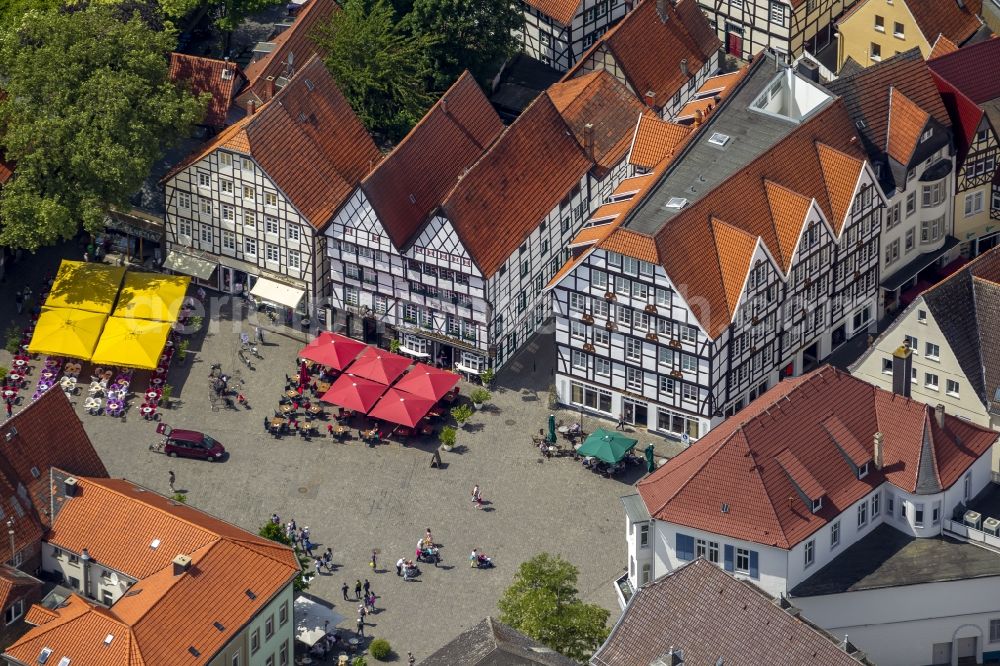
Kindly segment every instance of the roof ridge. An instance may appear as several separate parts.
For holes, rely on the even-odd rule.
[[[688,478],[676,487],[675,491],[667,496],[660,505],[659,507],[649,513],[654,516],[658,514],[690,483],[701,470],[707,467],[707,463],[713,459],[720,452],[736,433],[742,431],[742,425],[730,433],[715,446],[715,450],[709,454],[703,464],[699,465]],[[648,476],[647,479],[643,479],[640,483],[644,483],[648,481]],[[687,450],[694,450],[690,448]]]
[[[840,160],[845,160],[858,165],[858,171],[851,193],[853,195],[867,160],[859,159],[827,144],[817,140],[814,144],[822,176],[824,189],[827,195],[827,201],[830,208],[829,213],[835,218],[829,223],[839,241],[842,230],[846,227],[844,223],[847,214],[850,210],[850,206],[846,206],[843,215],[839,215],[835,207],[836,203],[834,193],[831,188],[831,171],[835,165],[828,164],[828,158]],[[828,211],[823,210],[825,217]]]
[[[110,610],[121,623],[128,627],[131,633],[132,627],[137,626],[146,616],[149,613],[156,608],[158,603],[184,578],[180,576],[171,575],[168,579],[167,585],[162,589],[161,593],[149,602],[137,616],[133,622],[129,623],[122,619],[113,610],[113,606]],[[212,548],[219,544],[221,540],[214,540],[200,547],[190,554],[192,560],[194,560],[194,555],[198,554],[199,558],[210,552]],[[153,575],[162,574],[171,569],[173,565],[170,564],[160,569]],[[152,575],[141,580],[137,585],[141,585],[145,581],[152,577]]]

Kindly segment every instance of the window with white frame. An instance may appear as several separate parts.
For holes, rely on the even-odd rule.
[[[626,306],[619,305],[617,308],[617,319],[618,323],[622,325],[627,327],[631,325],[631,319],[632,313],[631,309]]]
[[[642,344],[640,340],[633,338],[626,338],[626,358],[631,361],[639,362],[642,358]]]
[[[595,318],[604,319],[609,319],[610,306],[608,302],[603,299],[595,298],[591,300],[592,313]]]
[[[984,193],[980,191],[965,196],[964,203],[964,214],[966,217],[974,215],[982,212],[984,207]]]
[[[610,332],[603,328],[595,327],[593,331],[593,341],[595,345],[609,346],[610,342]]]
[[[939,360],[940,356],[940,349],[939,345],[933,343],[927,342],[925,345],[925,354],[927,358],[934,360]]]
[[[595,374],[601,376],[610,376],[611,372],[611,363],[609,359],[599,357],[595,357]]]
[[[242,189],[242,193],[243,199],[252,201],[255,197],[255,191],[253,187],[254,186],[244,185]]]
[[[680,337],[683,342],[692,343],[697,342],[697,336],[698,332],[696,328],[684,325],[679,325],[680,332],[679,330]]]
[[[221,244],[224,251],[236,252],[236,239],[235,232],[224,230],[221,233]]]
[[[769,10],[769,18],[770,22],[779,25],[784,25],[785,19],[785,7],[783,3],[777,0],[771,0]]]
[[[199,187],[205,188],[210,187],[211,183],[211,178],[209,174],[205,173],[198,173],[198,179]]]
[[[358,306],[360,301],[359,298],[359,291],[356,287],[345,285],[344,290],[344,301],[347,306]]]
[[[989,632],[990,636],[989,640],[991,643],[996,642],[1000,642],[1000,619],[990,619]]]
[[[804,567],[808,568],[815,563],[815,538],[806,542],[804,546]]]
[[[298,250],[287,249],[287,264],[290,269],[301,269],[301,254]]]
[[[671,303],[671,293],[669,290],[661,289],[656,289],[656,305],[663,307],[670,307]]]
[[[626,385],[629,390],[636,391],[642,391],[643,387],[643,373],[641,370],[634,368],[626,368]]]
[[[675,390],[675,380],[672,378],[663,376],[659,376],[659,389],[662,394],[673,395]]]
[[[603,290],[607,290],[608,282],[608,274],[602,271],[591,270],[591,282],[594,287]]]
[[[292,241],[300,241],[300,227],[293,223],[287,223],[286,228],[287,238]]]
[[[579,312],[585,311],[586,307],[586,303],[588,299],[579,293],[571,292],[568,298],[569,310]]]
[[[681,366],[684,372],[697,372],[698,368],[698,361],[696,357],[688,354],[680,354],[681,360]]]
[[[191,220],[181,218],[177,220],[177,232],[179,236],[183,236],[192,237],[192,224]]]
[[[233,194],[234,190],[233,181],[226,179],[220,179],[220,189],[223,194]]]
[[[636,311],[633,316],[633,323],[632,323],[634,331],[641,332],[649,330],[649,315],[644,312]]]
[[[929,389],[934,390],[938,390],[938,386],[939,379],[937,374],[933,373],[925,373],[924,378],[924,386]]]
[[[265,232],[269,234],[278,234],[279,228],[279,224],[278,219],[272,216],[265,215],[264,219],[265,221]]]
[[[212,228],[208,225],[202,224],[200,227],[200,238],[201,242],[207,244],[211,244],[213,240],[213,235]]]
[[[914,503],[914,525],[917,527],[924,527],[924,503]]]
[[[235,221],[235,210],[233,206],[226,204],[222,204],[220,208],[221,219],[224,221],[228,221],[230,222]]]
[[[749,574],[750,566],[750,550],[736,547],[735,566],[736,573]]]
[[[633,257],[627,256],[622,256],[622,268],[623,272],[634,276],[638,274],[638,269],[639,261]]]
[[[839,545],[840,541],[840,521],[838,520],[831,524],[830,540],[831,544],[831,550],[835,549]]]
[[[250,257],[257,257],[257,240],[254,238],[244,238],[244,254]]]
[[[868,506],[867,502],[863,502],[857,506],[857,524],[858,528],[866,526],[868,522]]]
[[[14,624],[24,613],[24,599],[18,599],[5,609],[4,614],[4,621],[6,625]]]
[[[877,493],[871,497],[871,517],[874,518],[880,514],[880,495]]]
[[[269,207],[277,207],[277,194],[272,192],[265,192],[265,205]]]
[[[615,287],[615,293],[626,297],[629,296],[631,289],[631,284],[627,277],[619,275],[614,275]]]
[[[265,249],[265,257],[266,261],[271,262],[280,262],[280,254],[279,247],[276,245],[268,243]]]
[[[256,228],[256,213],[251,210],[243,210],[243,223],[245,227],[252,228]]]
[[[573,349],[572,352],[572,364],[574,368],[583,370],[587,370],[587,356],[583,351]]]
[[[191,197],[190,193],[182,192],[178,196],[178,207],[186,209],[190,209],[191,205]]]
[[[220,152],[219,156],[220,158],[220,165],[228,167],[232,166],[232,154],[224,152]]]
[[[571,320],[571,335],[576,338],[582,339],[586,339],[587,325],[581,321],[575,320]]]
[[[658,347],[658,363],[667,366],[673,366],[675,356],[675,352],[671,349],[667,347]]]
[[[935,501],[932,506],[932,524],[937,526],[940,522],[941,501]]]
[[[959,382],[951,379],[946,379],[946,393],[953,397],[959,397]]]
[[[681,392],[683,401],[696,402],[698,397],[698,387],[692,384],[682,383],[681,385],[682,389]]]
[[[632,284],[632,297],[644,301],[648,300],[649,292],[649,287],[644,283],[635,280]]]
[[[603,413],[610,414],[612,406],[612,396],[610,392],[575,382],[571,382],[571,404],[580,405]]]

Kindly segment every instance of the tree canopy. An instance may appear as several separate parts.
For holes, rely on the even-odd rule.
[[[104,215],[111,205],[126,205],[128,196],[139,188],[163,150],[189,131],[202,116],[209,96],[199,99],[168,79],[167,57],[176,42],[173,32],[152,30],[137,13],[125,18],[115,6],[92,5],[76,11],[34,10],[0,28],[0,75],[6,95],[0,102],[0,122],[7,159],[15,164],[15,177],[0,191],[0,244],[29,249],[73,237],[81,226],[92,232],[103,228]]]
[[[509,0],[415,0],[406,19],[413,33],[419,35],[437,36],[437,41],[429,48],[433,71],[433,87],[443,90],[459,77],[467,68],[481,84],[486,84],[496,73],[504,62],[519,50],[519,42],[512,32],[523,28],[524,16],[519,7]]]
[[[325,64],[353,109],[368,130],[394,141],[402,137],[415,124],[434,101],[425,84],[431,77],[429,50],[437,39],[426,35],[410,36],[401,23],[395,21],[393,6],[386,0],[346,0],[341,11],[334,12],[329,21],[318,27],[314,37],[316,43],[326,50]]]
[[[309,573],[308,566],[312,560],[296,546],[293,546],[292,541],[288,537],[283,526],[269,521],[269,522],[262,526],[258,532],[259,536],[263,537],[272,541],[293,547],[301,569],[293,582],[293,589],[297,592],[305,591],[309,587],[309,583],[306,577]]]
[[[497,603],[501,613],[500,620],[568,657],[581,662],[586,661],[607,636],[609,612],[600,606],[585,603],[578,599],[576,585],[578,571],[575,566],[560,557],[542,553],[521,564],[512,584]]]

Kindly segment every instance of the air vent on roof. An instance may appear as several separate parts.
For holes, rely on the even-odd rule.
[[[298,121],[304,123],[307,119],[306,113],[300,112],[298,116]]]
[[[717,132],[714,132],[708,140],[710,144],[721,147],[725,146],[730,140],[730,136],[728,135]]]
[[[71,660],[69,657],[63,656],[58,663],[58,666],[70,666]]]
[[[52,653],[52,649],[48,647],[44,647],[41,651],[38,657],[37,662],[39,664],[45,664]]]
[[[858,129],[864,129],[866,126],[864,120],[857,120],[855,124]]]
[[[417,202],[415,195],[411,193],[409,196],[409,200],[411,204],[416,204]]]
[[[199,657],[201,653],[193,646],[189,646],[188,650],[190,654],[191,654],[196,657]]]
[[[247,589],[246,588],[245,593],[251,600],[256,600],[256,595],[251,589]]]
[[[30,471],[33,477],[37,479],[41,476],[40,470],[36,467],[32,467]]]
[[[721,509],[722,513],[728,513],[730,508],[729,504],[728,503],[724,503],[721,505]]]
[[[233,74],[232,70],[228,69],[224,69],[221,74],[222,81],[223,80],[229,80],[233,78]]]
[[[304,81],[304,82],[306,86],[309,91],[313,91],[315,87],[314,83],[309,79],[307,77]]]
[[[220,632],[225,631],[225,627],[220,622],[216,621],[217,622],[213,622],[213,626]]]
[[[18,433],[16,427],[12,426],[9,430],[5,435],[5,441],[10,442]]]
[[[672,197],[665,203],[665,208],[677,210],[681,209],[687,205],[687,199],[682,197]]]
[[[105,645],[110,645],[112,642],[114,638],[113,634],[109,634],[105,637],[104,642]]]
[[[154,550],[157,549],[161,542],[160,539],[157,538],[152,540],[150,544],[150,548]]]

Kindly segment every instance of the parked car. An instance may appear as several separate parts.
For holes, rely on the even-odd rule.
[[[211,461],[217,461],[223,459],[226,452],[223,445],[208,435],[198,431],[177,429],[170,429],[164,444],[164,453],[172,457],[184,457],[199,458]]]

